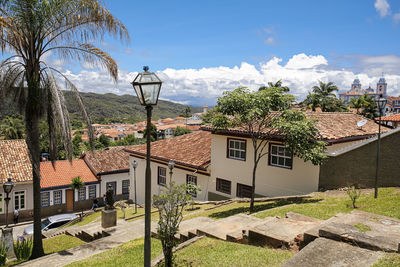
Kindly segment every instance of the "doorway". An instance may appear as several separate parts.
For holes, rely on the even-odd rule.
[[[66,192],[66,202],[67,210],[68,212],[73,211],[74,205],[74,191],[71,189],[67,189]]]

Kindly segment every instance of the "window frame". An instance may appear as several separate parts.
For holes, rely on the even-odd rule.
[[[157,184],[161,186],[166,186],[167,179],[167,175],[166,168],[164,167],[158,166],[157,171]],[[160,176],[160,170],[164,170],[165,172],[164,179],[165,179],[164,183],[163,183],[159,181],[163,178],[161,174]]]
[[[50,191],[43,191],[40,193],[41,203],[41,207],[49,207],[50,205]],[[42,198],[46,193],[47,195],[47,205],[43,205],[43,198]]]
[[[63,194],[62,190],[54,190],[53,193],[53,205],[61,205],[63,200],[63,196],[62,192]],[[56,194],[54,193],[59,192],[60,192],[60,203],[57,203],[56,200]]]
[[[86,186],[83,187],[76,191],[78,191],[78,201],[85,201],[86,199]],[[82,189],[84,193],[84,197],[82,200],[80,197],[80,193]]]
[[[125,195],[129,195],[130,183],[130,179],[124,179],[126,180],[122,180],[122,194]],[[127,181],[128,185],[125,189],[128,191],[124,191],[124,182],[126,183]]]
[[[14,208],[18,210],[23,210],[27,209],[26,208],[26,190],[17,190],[19,191],[14,191]],[[24,197],[24,203],[23,201],[24,206],[25,207],[21,208],[21,197],[19,196],[23,195]],[[19,198],[18,205],[18,209],[17,208],[15,204],[16,196],[18,195],[18,200]],[[21,193],[21,192],[24,194],[17,194],[17,193]]]
[[[219,192],[229,195],[231,195],[232,189],[232,181],[220,178],[216,178],[216,191]],[[229,182],[229,193],[228,193],[225,191],[221,191],[221,182]]]
[[[245,184],[237,183],[236,190],[236,197],[243,198],[251,198],[251,196],[252,186],[247,185]],[[250,189],[250,195],[249,197],[243,196],[242,197],[239,193],[239,188],[241,188],[242,187],[249,187]]]
[[[186,177],[186,184],[193,184],[197,186],[197,176],[191,174],[187,174]],[[197,197],[197,193],[187,192],[189,194],[193,196],[193,197]],[[190,178],[194,178],[194,182],[195,180],[194,184],[193,182],[189,182]]]
[[[226,157],[230,159],[238,160],[242,161],[246,161],[247,151],[247,141],[246,139],[228,138],[227,139],[227,152]],[[244,151],[241,149],[237,149],[233,148],[234,151],[237,151],[244,152],[244,158],[231,157],[230,154],[230,149],[231,151],[230,145],[230,141],[235,141],[244,143]]]
[[[293,153],[291,153],[290,157],[288,156],[282,155],[284,156],[273,154],[272,153],[272,146],[281,147],[282,147],[285,149],[287,149],[283,144],[279,143],[269,143],[268,160],[268,165],[270,166],[282,168],[287,169],[293,169]],[[272,162],[272,157],[277,157],[278,162],[279,162],[279,158],[290,159],[291,159],[291,165],[290,167],[283,165],[278,164],[280,163],[274,164]],[[285,161],[286,163],[286,160]]]
[[[96,199],[97,191],[97,185],[95,184],[93,185],[88,185],[88,198],[89,200]],[[94,197],[91,197],[91,188],[94,188]],[[85,194],[86,196],[86,193]]]

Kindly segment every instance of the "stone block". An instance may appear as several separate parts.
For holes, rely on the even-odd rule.
[[[113,209],[115,210],[104,210],[102,211],[101,220],[101,224],[103,228],[107,228],[111,227],[116,226],[117,222],[117,210]]]

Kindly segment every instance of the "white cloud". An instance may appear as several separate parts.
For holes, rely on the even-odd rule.
[[[272,45],[276,43],[276,41],[274,37],[268,37],[268,38],[264,40],[264,43],[268,45]]]
[[[377,11],[381,17],[386,17],[390,12],[390,6],[387,1],[388,0],[376,0],[374,4],[374,6]]]
[[[292,56],[285,65],[281,58],[275,57],[256,66],[243,62],[239,66],[229,67],[222,66],[209,68],[193,69],[175,69],[169,68],[156,72],[163,82],[160,98],[182,103],[196,105],[214,105],[217,99],[225,91],[245,86],[255,90],[268,82],[282,79],[284,85],[289,86],[291,92],[300,100],[304,98],[309,90],[320,80],[325,82],[332,81],[343,91],[349,89],[353,80],[358,76],[364,88],[370,86],[376,89],[376,84],[383,70],[388,84],[388,94],[398,96],[400,87],[400,57],[395,55],[367,56],[358,55],[351,58],[358,70],[338,68],[329,64],[327,59],[321,55],[312,55],[299,54]],[[114,84],[107,73],[103,71],[83,70],[76,74],[70,71],[64,73],[76,84],[79,90],[86,92],[125,94],[135,95],[131,83],[138,72],[128,72],[120,69],[118,84]]]
[[[400,13],[396,13],[393,15],[393,19],[395,23],[399,23],[400,21]]]

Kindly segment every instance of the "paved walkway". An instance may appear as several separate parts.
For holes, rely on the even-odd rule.
[[[111,231],[115,231],[110,236],[99,239],[89,243],[46,256],[42,257],[41,258],[23,263],[17,266],[31,266],[29,267],[50,266],[55,267],[67,265],[73,262],[85,259],[97,254],[118,246],[130,241],[144,236],[144,219],[140,219],[132,222],[126,222],[123,220],[118,220],[118,225]],[[156,227],[156,223],[152,223],[152,228]]]

